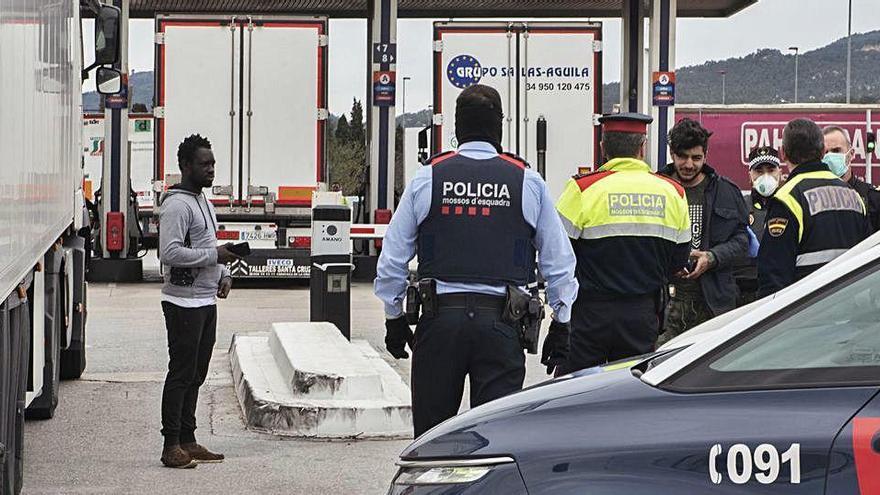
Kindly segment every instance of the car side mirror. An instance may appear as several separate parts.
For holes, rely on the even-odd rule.
[[[96,73],[96,87],[99,94],[106,95],[113,95],[119,93],[122,89],[122,79],[121,74],[118,70],[104,67],[99,67]]]
[[[95,15],[95,40],[94,44],[95,52],[95,61],[90,65],[82,70],[82,80],[88,79],[88,73],[96,67],[115,64],[119,61],[120,51],[120,26],[121,10],[116,7],[108,5],[102,5]]]
[[[108,5],[102,5],[95,20],[95,65],[111,65],[119,62],[120,48],[120,40],[119,36],[121,12],[119,8]]]

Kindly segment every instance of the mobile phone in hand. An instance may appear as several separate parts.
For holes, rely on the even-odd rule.
[[[228,250],[239,257],[243,257],[247,256],[251,254],[251,249],[248,242],[243,242],[241,243],[232,244],[232,245],[228,247]]]

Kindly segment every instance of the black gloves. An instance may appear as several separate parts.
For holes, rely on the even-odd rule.
[[[386,319],[385,325],[386,329],[385,344],[388,351],[395,359],[407,359],[409,355],[404,348],[407,343],[412,349],[414,335],[404,315],[394,319]]]
[[[555,368],[565,363],[567,360],[570,348],[570,343],[569,339],[570,331],[570,327],[569,323],[561,323],[553,320],[550,325],[549,332],[543,343],[541,359],[541,363],[547,367],[547,375],[552,374]]]

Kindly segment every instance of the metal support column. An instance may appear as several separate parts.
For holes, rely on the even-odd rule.
[[[120,45],[119,60],[113,67],[122,74],[121,93],[104,97],[105,119],[104,153],[102,166],[100,218],[101,226],[100,234],[101,256],[90,259],[89,280],[96,282],[128,282],[142,280],[142,259],[134,257],[129,258],[130,231],[136,231],[137,213],[137,204],[130,206],[130,155],[128,107],[131,96],[128,83],[129,0],[109,0],[105,2],[120,9],[119,32]]]
[[[675,70],[675,52],[677,0],[653,0],[652,10],[650,18],[650,70],[646,76],[650,86],[652,74],[656,71],[666,72]],[[675,122],[675,115],[674,106],[652,106],[650,108],[654,120],[649,131],[649,150],[646,161],[657,169],[661,168],[670,160],[667,143],[667,134]]]
[[[371,216],[368,220],[374,223],[387,223],[394,205],[395,122],[396,42],[397,0],[369,0],[368,37],[368,53],[367,106],[369,133],[367,145],[370,173],[370,184],[367,210]]]
[[[122,75],[122,91],[117,95],[105,96],[105,131],[101,191],[102,195],[101,210],[101,233],[102,259],[125,259],[129,250],[128,228],[129,222],[138,220],[128,218],[130,171],[129,165],[128,114],[128,100],[130,96],[128,89],[128,62],[129,0],[112,0],[107,3],[122,9],[119,25],[120,51],[119,60],[114,66]],[[108,218],[122,214],[122,250],[108,248]]]
[[[620,106],[621,112],[635,112],[644,111],[645,65],[643,62],[644,58],[644,11],[643,0],[624,0],[622,12],[622,39],[621,43],[622,53],[620,99]]]

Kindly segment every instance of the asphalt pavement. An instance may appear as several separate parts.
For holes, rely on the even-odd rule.
[[[90,284],[86,370],[81,380],[62,383],[60,404],[53,420],[26,422],[25,445],[25,494],[186,494],[190,493],[233,494],[384,494],[395,471],[394,461],[409,441],[370,440],[348,441],[296,440],[246,430],[233,388],[227,351],[234,333],[267,331],[272,321],[309,321],[309,291],[306,283],[270,284],[237,284],[229,298],[218,305],[218,333],[209,375],[199,399],[197,441],[227,456],[224,463],[202,465],[190,470],[173,470],[161,466],[160,398],[167,362],[166,338],[158,282],[131,284]],[[372,294],[371,283],[355,283],[352,288],[352,338],[368,340],[409,383],[409,360],[396,361],[384,351],[384,319],[382,305]],[[527,385],[546,378],[536,356],[528,356]],[[154,253],[147,254],[146,278],[156,280]],[[467,391],[462,407],[467,408]]]

